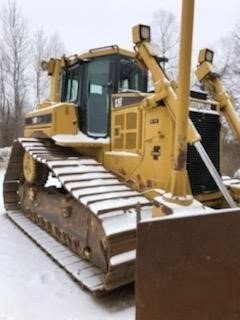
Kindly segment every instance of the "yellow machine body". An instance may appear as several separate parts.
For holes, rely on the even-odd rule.
[[[171,165],[170,161],[173,149],[172,141],[173,141],[174,124],[166,108],[153,108],[150,110],[146,110],[141,103],[135,105],[121,106],[113,107],[112,114],[111,143],[111,151],[106,153],[104,161],[106,166],[111,170],[118,175],[133,187],[141,191],[146,191],[153,188],[166,188],[167,186],[169,172]],[[120,98],[123,102],[127,97],[122,95],[113,96],[113,101],[119,101]],[[164,173],[159,169],[165,167]]]
[[[76,106],[72,104],[66,103],[55,103],[49,106],[40,107],[37,111],[33,111],[29,113],[26,118],[26,125],[24,131],[24,136],[27,137],[33,136],[52,137],[63,132],[69,134],[76,135],[78,131],[77,122],[76,110]]]
[[[83,154],[91,156],[98,160],[109,170],[115,174],[134,189],[143,192],[152,197],[152,189],[171,191],[171,184],[172,170],[174,163],[174,147],[175,136],[176,120],[176,112],[179,108],[176,90],[169,81],[164,72],[157,62],[148,42],[144,40],[136,44],[138,48],[135,53],[120,49],[115,46],[111,47],[90,50],[89,53],[62,59],[61,63],[57,60],[50,59],[48,71],[52,78],[50,100],[59,96],[61,74],[66,66],[70,67],[75,65],[78,60],[88,61],[92,59],[116,54],[123,55],[136,60],[142,68],[150,70],[154,79],[155,93],[138,92],[125,90],[111,95],[110,129],[106,139],[91,138],[87,139],[79,134],[80,130],[78,123],[81,113],[75,104],[63,102],[45,101],[38,105],[36,110],[27,114],[24,135],[28,137],[50,137],[59,145],[72,148]],[[186,123],[186,144],[202,139],[189,118]],[[178,181],[177,198],[187,192],[187,196],[191,194],[188,178],[184,172],[182,183]],[[208,193],[196,195],[204,202],[211,203],[222,202],[220,193],[213,192],[211,197]],[[190,98],[190,103],[194,106],[199,104],[202,110],[207,109],[211,106],[207,101]],[[134,37],[141,32],[141,27],[136,26],[133,32]],[[63,134],[67,139],[60,139]],[[215,107],[217,111],[217,102]],[[139,41],[138,37],[135,41]]]

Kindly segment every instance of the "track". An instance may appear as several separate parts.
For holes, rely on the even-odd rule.
[[[83,286],[95,294],[106,292],[128,283],[134,280],[136,235],[136,223],[138,211],[147,216],[151,215],[151,202],[139,193],[131,189],[109,172],[99,163],[93,159],[83,156],[78,156],[73,150],[57,146],[49,139],[21,138],[14,143],[4,182],[4,201],[9,217],[75,279]],[[22,159],[25,151],[29,152],[37,161],[47,166],[53,175],[58,179],[62,186],[60,191],[55,188],[48,189],[24,184],[22,176]],[[38,227],[36,223],[52,235],[48,235]],[[52,236],[58,239],[62,244],[55,240]]]
[[[72,252],[65,246],[48,234],[35,224],[23,215],[21,211],[8,211],[9,218],[45,251],[56,262],[66,271],[70,274],[73,279],[80,283],[83,287],[93,292],[97,295],[105,292],[103,286],[104,280],[104,273],[100,269],[93,266],[92,264],[81,258]]]

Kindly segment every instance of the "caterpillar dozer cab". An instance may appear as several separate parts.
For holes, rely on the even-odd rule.
[[[238,236],[237,227],[240,217],[237,205],[240,198],[239,181],[228,179],[223,181],[220,176],[220,115],[225,114],[239,137],[239,122],[230,100],[224,90],[218,77],[212,70],[210,49],[201,51],[197,75],[205,87],[216,94],[210,99],[205,92],[190,91],[191,39],[194,1],[183,0],[182,29],[178,84],[171,82],[160,64],[151,44],[150,28],[145,25],[138,25],[133,28],[134,53],[115,46],[93,49],[84,54],[50,60],[41,64],[51,77],[50,98],[36,106],[36,110],[26,114],[24,136],[14,142],[4,181],[4,200],[8,216],[83,286],[95,294],[103,293],[134,281],[136,268],[136,297],[137,319],[188,319],[180,313],[182,306],[187,313],[189,304],[182,304],[183,299],[195,302],[191,294],[184,296],[184,275],[193,274],[192,270],[203,262],[197,260],[200,248],[209,249],[209,254],[204,252],[203,259],[209,269],[200,270],[201,279],[216,280],[215,292],[228,282],[216,267],[226,261],[234,265],[234,271],[238,270]],[[194,278],[191,285],[197,293],[205,293],[198,281],[194,282]],[[148,93],[148,72],[151,73],[154,90]],[[234,287],[232,304],[236,303],[234,292],[239,296],[234,280],[229,278]],[[180,306],[174,318],[175,310],[169,302],[172,294],[172,304]],[[178,270],[174,274],[167,270]],[[212,258],[215,251],[216,259]]]

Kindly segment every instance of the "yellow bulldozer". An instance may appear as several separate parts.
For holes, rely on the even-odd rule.
[[[225,116],[238,139],[240,135],[239,120],[230,99],[213,67],[213,52],[208,49],[201,49],[196,74],[205,91],[190,91],[191,48],[194,4],[194,0],[183,0],[178,83],[171,82],[164,70],[152,46],[150,27],[146,25],[133,26],[134,51],[130,52],[115,45],[90,50],[84,54],[52,59],[42,62],[42,67],[51,78],[50,98],[36,106],[35,110],[26,114],[24,136],[14,142],[4,181],[4,200],[8,216],[33,239],[59,264],[84,287],[96,295],[107,292],[134,281],[136,273],[136,298],[137,320],[154,319],[239,319],[240,310],[238,276],[240,251],[238,229],[239,222],[240,180],[220,177],[220,138],[221,116]],[[148,76],[150,72],[155,90],[148,91]]]

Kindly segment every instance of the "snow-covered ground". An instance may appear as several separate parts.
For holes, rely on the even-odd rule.
[[[134,296],[132,288],[126,288],[117,291],[105,297],[97,299],[87,292],[82,290],[77,284],[40,249],[12,223],[8,219],[4,212],[4,208],[2,198],[2,184],[4,173],[4,168],[0,160],[0,320],[92,320],[119,320],[125,319],[130,320],[135,318]]]

